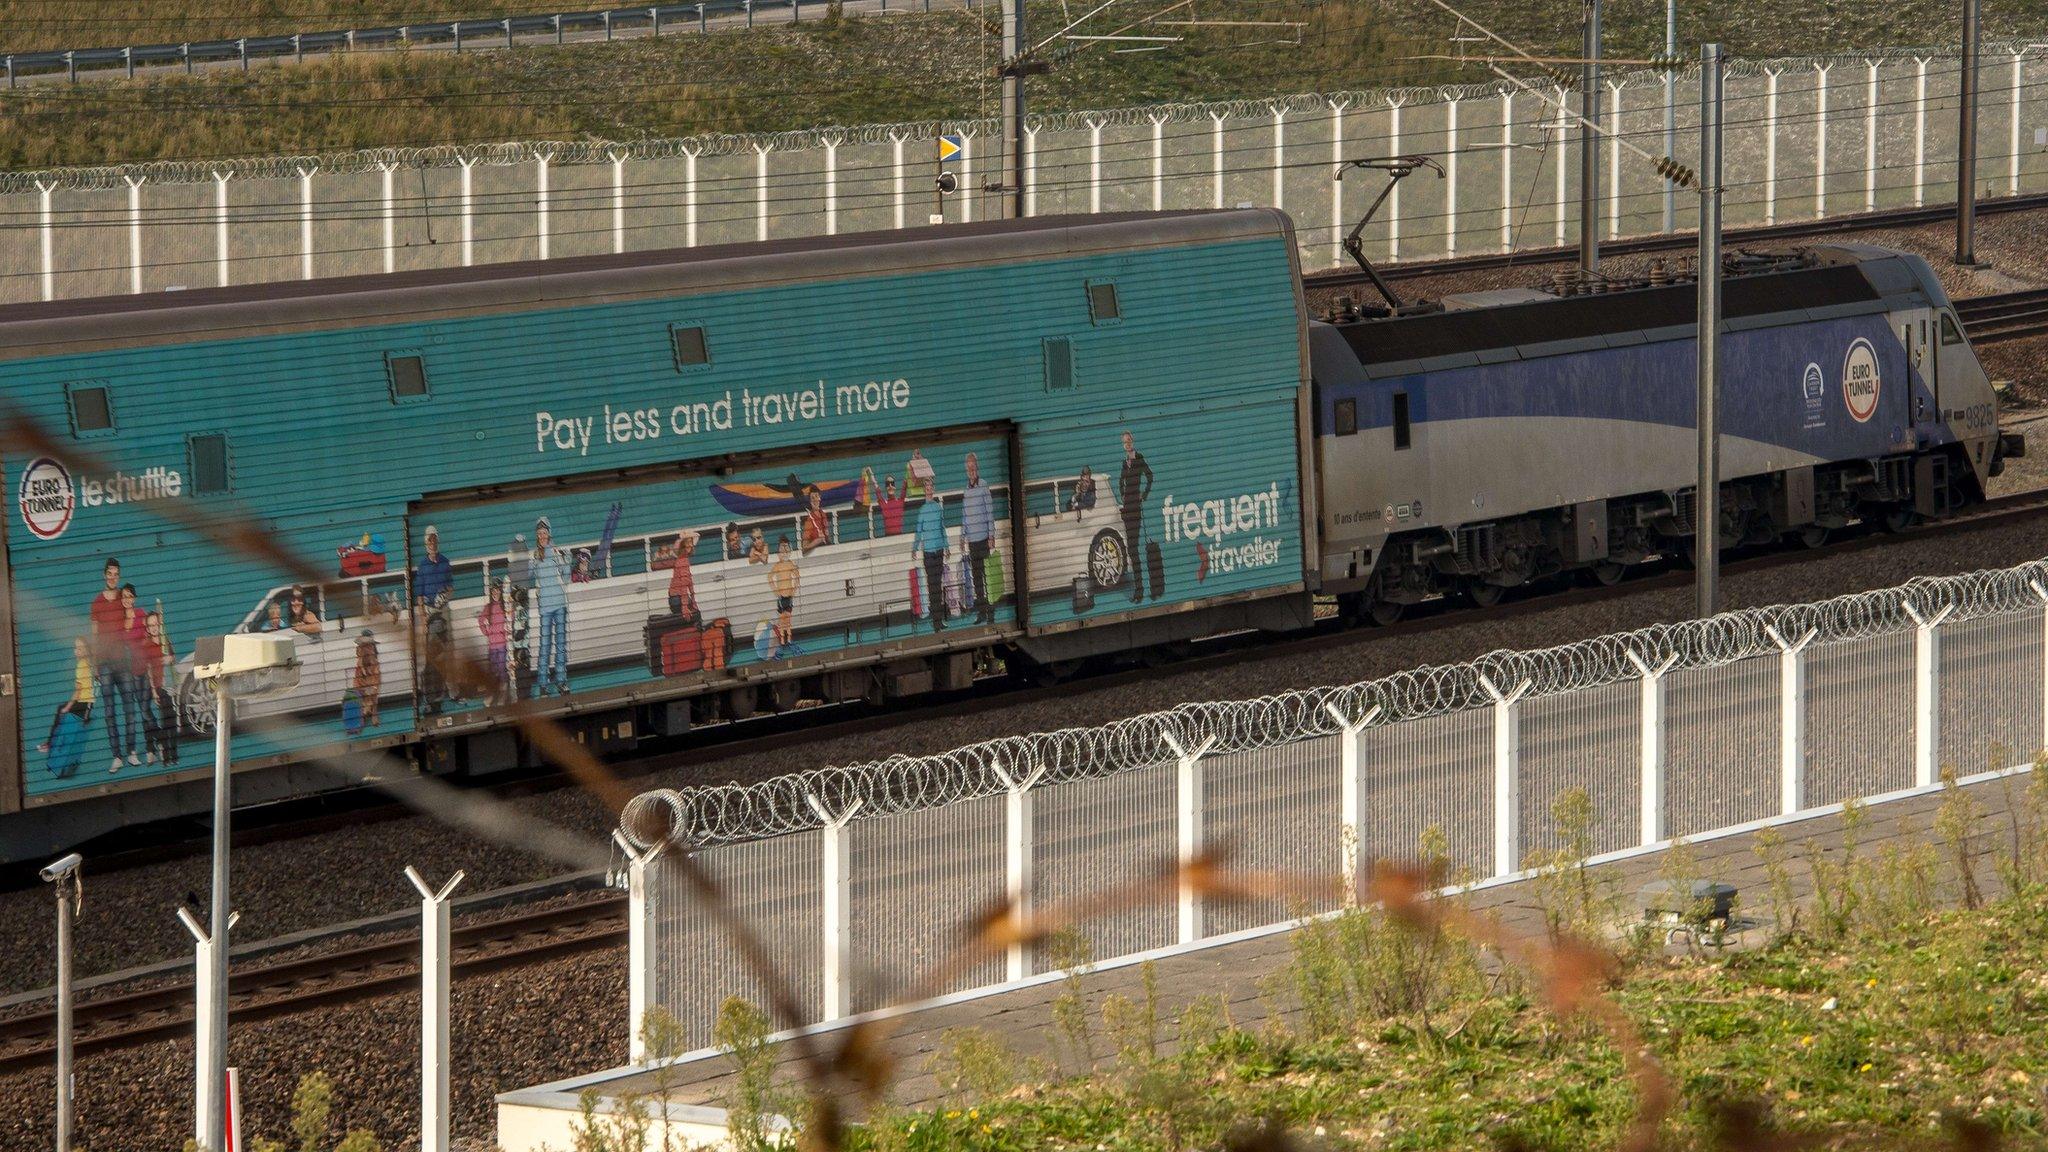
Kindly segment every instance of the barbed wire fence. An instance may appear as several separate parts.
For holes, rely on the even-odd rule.
[[[703,1044],[726,997],[759,995],[755,980],[688,896],[646,863],[672,851],[690,854],[774,950],[809,1020],[831,1019],[886,1003],[881,974],[945,955],[952,933],[1002,901],[1073,900],[1220,841],[1233,845],[1233,866],[1298,874],[1341,874],[1352,891],[1372,858],[1409,856],[1426,827],[1445,834],[1453,867],[1472,877],[1510,876],[1554,848],[1548,802],[1569,788],[1589,793],[1598,850],[1621,851],[1836,804],[1937,786],[1943,767],[2008,769],[2043,745],[2048,726],[2048,560],[2008,569],[1914,580],[1899,587],[1617,633],[1541,650],[1492,652],[1473,661],[1242,701],[1191,704],[1106,725],[995,739],[947,752],[808,771],[753,784],[644,792],[626,805],[619,831],[636,897],[631,964],[635,1014],[659,1005]],[[1085,929],[1099,960],[1282,922],[1331,902],[1206,909],[1184,899],[1180,907],[1133,909]],[[957,975],[949,992],[1027,977],[1040,969],[1027,949]]]

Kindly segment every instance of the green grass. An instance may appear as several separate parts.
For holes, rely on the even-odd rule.
[[[1717,1103],[1760,1104],[1774,1128],[1821,1138],[1830,1147],[1916,1146],[1959,1116],[1984,1124],[2014,1147],[2042,1147],[2048,1127],[2048,903],[2035,891],[1980,909],[1927,916],[1843,950],[1798,940],[1723,959],[1642,960],[1609,993],[1643,1036],[1679,1091],[1679,1104],[1662,1131],[1668,1148],[1716,1147]],[[1335,1146],[1402,1149],[1614,1147],[1634,1113],[1637,1097],[1611,1042],[1589,1025],[1558,1022],[1512,987],[1483,994],[1470,984],[1441,1004],[1444,1022],[1466,1021],[1454,1036],[1423,1031],[1410,1017],[1360,1018],[1322,1034],[1233,1029],[1188,1051],[1147,1064],[1121,1063],[1092,1077],[961,1101],[946,1110],[885,1116],[858,1134],[857,1146],[873,1150],[1098,1148],[1140,1150],[1216,1147],[1231,1131],[1262,1122],[1327,1137]]]
[[[557,0],[53,0],[0,0],[0,51],[21,52],[183,42],[440,21],[458,17],[472,18],[627,6],[624,0],[572,4]]]
[[[537,46],[454,57],[445,53],[373,54],[254,71],[0,91],[0,166],[15,168],[537,138],[633,138],[987,116],[997,109],[995,24],[971,12],[832,20],[822,12],[801,24],[585,46]],[[1476,65],[1442,60],[1454,24],[1428,0],[1201,0],[1189,11],[1209,18],[1299,23],[1299,36],[1289,28],[1221,26],[1140,29],[1185,36],[1161,51],[1114,52],[1102,44],[1075,53],[1032,82],[1032,107],[1045,112],[1493,78]],[[1954,37],[1951,1],[1707,0],[1682,6],[1681,44],[1717,36],[1738,53],[1777,54],[1915,44]],[[162,0],[143,7],[147,21],[127,25],[111,0],[52,6],[44,0],[0,0],[0,23],[23,49],[102,30],[94,39],[178,39],[214,35],[246,19],[259,32],[311,20],[330,24],[392,18],[400,0],[322,0],[206,6],[194,0]],[[1576,41],[1577,4],[1475,0],[1462,8],[1533,50],[1570,50]],[[1608,51],[1615,57],[1645,54],[1661,44],[1663,8],[1656,0],[1616,0],[1607,7]],[[1992,0],[1984,14],[1988,36],[2048,35],[2048,0]],[[528,0],[440,0],[404,14],[417,17],[553,7]],[[1083,9],[1035,1],[1032,27],[1049,32]],[[1085,25],[1086,32],[1115,32],[1125,10],[1117,8]]]

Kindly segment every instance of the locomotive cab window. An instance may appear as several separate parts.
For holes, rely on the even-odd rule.
[[[1116,284],[1106,281],[1094,281],[1087,284],[1087,293],[1092,323],[1099,325],[1115,322],[1121,318],[1119,297]]]
[[[1940,333],[1941,343],[1945,346],[1962,344],[1964,339],[1952,314],[1945,312],[1940,316]]]
[[[190,490],[196,496],[222,494],[231,491],[231,470],[227,436],[222,433],[205,433],[188,436],[188,451],[191,480]]]
[[[422,356],[415,353],[393,353],[386,356],[387,375],[391,398],[396,403],[429,399],[430,391]]]
[[[1411,445],[1410,402],[1408,392],[1395,392],[1392,399],[1394,446],[1396,450],[1408,449]]]
[[[700,325],[679,325],[670,325],[673,356],[676,368],[680,371],[708,368],[711,362],[705,328]]]
[[[67,399],[73,434],[80,437],[110,434],[115,431],[108,389],[102,385],[67,385]]]
[[[1357,433],[1356,399],[1341,399],[1336,401],[1334,407],[1333,434],[1337,436],[1349,436]]]

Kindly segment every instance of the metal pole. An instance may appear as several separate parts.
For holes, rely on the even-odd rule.
[[[432,888],[410,864],[404,872],[422,896],[422,957],[421,1152],[448,1152],[450,1119],[449,1104],[449,1003],[451,930],[448,898],[466,875],[459,870],[439,889]]]
[[[213,805],[211,919],[209,947],[211,951],[211,1043],[202,1057],[210,1106],[208,1149],[226,1150],[226,1062],[228,1030],[229,908],[230,753],[231,697],[226,685],[218,678],[213,682],[217,700]]]
[[[1580,196],[1579,243],[1581,275],[1589,279],[1598,273],[1600,205],[1598,193],[1600,169],[1599,147],[1600,89],[1600,0],[1582,0],[1583,57],[1580,100]]]
[[[58,920],[57,959],[56,1086],[56,1152],[70,1152],[72,1140],[73,1110],[73,916],[79,893],[75,870],[55,881]]]
[[[1962,66],[1959,95],[1960,113],[1957,171],[1957,228],[1955,261],[1958,266],[1973,267],[1978,264],[1974,254],[1974,232],[1977,192],[1977,115],[1980,57],[1979,0],[1963,0]]]
[[[1701,210],[1699,236],[1696,361],[1698,468],[1695,508],[1695,554],[1698,615],[1703,618],[1716,614],[1718,603],[1718,438],[1717,434],[1718,348],[1721,305],[1720,301],[1722,56],[1718,43],[1702,46],[1701,134],[1699,171]]]
[[[1005,68],[1002,80],[1001,112],[1004,147],[1008,152],[1003,167],[1003,183],[1007,185],[1003,197],[1003,219],[1019,219],[1026,215],[1025,131],[1025,88],[1021,57],[1026,36],[1024,0],[1004,0],[1002,49]]]

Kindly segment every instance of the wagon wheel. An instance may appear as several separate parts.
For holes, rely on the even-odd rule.
[[[1592,580],[1599,586],[1610,587],[1619,583],[1626,575],[1626,566],[1618,562],[1605,561],[1593,564],[1589,571]]]
[[[1124,582],[1129,566],[1129,557],[1126,542],[1115,530],[1106,528],[1099,531],[1091,541],[1087,555],[1088,574],[1097,592],[1104,592],[1114,589]]]
[[[1478,579],[1468,579],[1462,590],[1466,597],[1474,606],[1484,609],[1498,605],[1505,596],[1506,588]]]

